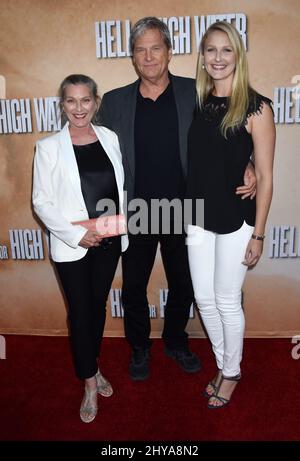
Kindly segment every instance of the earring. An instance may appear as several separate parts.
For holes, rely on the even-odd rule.
[[[202,69],[205,69],[205,65],[203,63],[202,65]]]

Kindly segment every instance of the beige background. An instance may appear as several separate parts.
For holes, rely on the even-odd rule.
[[[132,23],[145,15],[155,15],[160,17],[191,16],[191,34],[194,38],[193,16],[223,13],[243,13],[247,15],[248,53],[252,85],[261,93],[273,99],[273,88],[291,86],[292,76],[299,74],[300,4],[298,0],[251,0],[213,0],[151,0],[130,1],[126,0],[64,0],[2,0],[0,12],[0,74],[6,78],[6,99],[54,96],[62,79],[70,73],[86,73],[97,81],[101,93],[133,81],[136,77],[129,58],[111,59],[96,59],[94,21],[130,19]],[[6,260],[0,261],[0,333],[66,334],[66,312],[62,296],[51,264],[47,258],[43,261],[22,261]],[[258,267],[248,274],[244,290],[247,336],[289,336],[300,333],[300,258],[270,259],[267,252],[268,244],[267,238],[265,253]],[[33,134],[0,134],[0,213],[1,217],[0,244],[9,246],[8,229],[39,228],[32,214],[30,202],[33,152],[35,141],[47,133],[37,133],[33,116],[34,130]],[[268,225],[294,225],[300,230],[299,197],[299,125],[277,125],[277,141],[275,171],[275,192]],[[194,77],[197,56],[193,39],[191,55],[173,56],[170,68],[176,74]],[[159,288],[167,287],[159,256],[149,287],[149,303],[159,306]],[[112,319],[108,313],[106,335],[123,335],[122,319]],[[195,336],[204,336],[197,316],[189,322],[189,332]],[[162,320],[156,319],[152,321],[152,335],[160,335]],[[113,286],[118,289],[121,285],[121,276],[119,268]]]

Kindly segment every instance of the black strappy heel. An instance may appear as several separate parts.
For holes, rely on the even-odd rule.
[[[203,390],[203,395],[208,398],[212,397],[217,391],[218,388],[220,383],[219,381],[222,377],[222,370],[218,369],[217,375],[216,376],[213,380],[208,383],[204,391]],[[208,392],[209,385],[213,390],[213,392],[212,393]]]
[[[209,397],[212,398],[216,399],[222,404],[220,405],[214,405],[208,402],[208,403],[207,407],[210,409],[215,409],[222,408],[227,405],[230,402],[231,398],[227,399],[218,395],[219,392],[223,381],[226,380],[230,381],[234,381],[238,382],[241,378],[241,374],[239,374],[233,377],[225,377],[222,375],[219,385],[216,390],[216,393]]]

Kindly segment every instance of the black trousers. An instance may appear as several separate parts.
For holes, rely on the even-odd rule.
[[[68,305],[68,315],[70,334],[70,338],[73,354],[76,376],[81,379],[85,379],[94,376],[98,369],[97,358],[99,357],[101,340],[102,340],[106,316],[106,302],[116,269],[121,252],[120,237],[113,237],[108,247],[100,246],[89,249],[85,257],[77,261],[56,263],[55,264],[66,298]]]
[[[189,268],[187,252],[184,235],[139,235],[129,235],[129,246],[127,250],[122,256],[123,277],[122,300],[124,312],[125,335],[131,347],[149,348],[151,343],[149,338],[151,329],[147,296],[147,286],[154,263],[158,244],[160,243],[161,256],[167,279],[169,288],[167,303],[165,307],[164,326],[162,336],[168,348],[177,349],[187,348],[188,336],[185,330],[189,317],[190,307],[193,301],[193,291]]]

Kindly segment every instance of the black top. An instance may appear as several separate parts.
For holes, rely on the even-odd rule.
[[[178,123],[178,118],[176,104],[171,82],[164,92],[154,101],[149,98],[144,98],[138,90],[136,108],[134,133],[135,151],[135,197],[144,199],[148,202],[152,199],[159,199],[166,198],[170,200],[184,197],[184,182],[181,162],[180,157]]]
[[[114,214],[119,212],[119,199],[118,192],[114,170],[110,160],[100,142],[98,141],[85,145],[73,145],[75,155],[79,171],[80,176],[82,193],[84,198],[88,213],[90,218],[96,218],[106,211],[105,209],[101,211],[96,211],[97,202],[102,199],[110,199],[114,201],[115,205],[115,212]]]
[[[272,104],[270,99],[255,93],[250,103],[242,126],[235,131],[227,133],[227,139],[221,134],[220,125],[228,107],[228,98],[224,97],[209,96],[203,108],[197,112],[189,130],[188,140],[189,170],[188,175],[186,197],[194,199],[200,198],[204,199],[204,228],[220,234],[230,233],[239,229],[245,220],[251,226],[255,226],[255,200],[246,199],[242,200],[240,195],[236,195],[235,191],[237,187],[245,184],[243,179],[245,170],[253,151],[253,143],[251,135],[247,131],[245,126],[250,115],[261,113],[263,103]],[[195,200],[193,200],[194,209],[193,217],[189,223],[203,227],[203,223],[196,222],[195,207]]]

